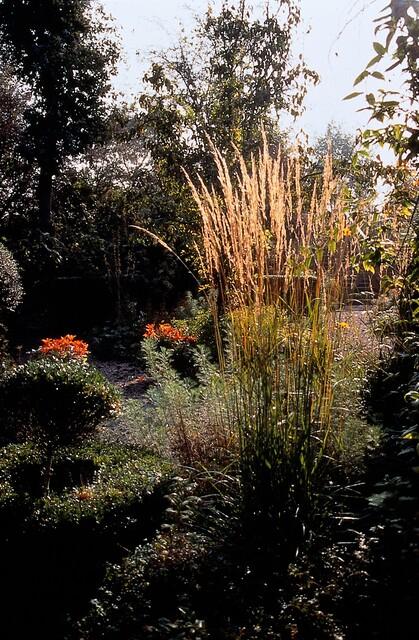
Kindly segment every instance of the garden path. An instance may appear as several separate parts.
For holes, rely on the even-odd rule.
[[[109,360],[104,361],[95,359],[91,362],[102,373],[123,393],[124,397],[131,399],[139,399],[143,394],[149,383],[149,379],[140,366],[132,362]]]

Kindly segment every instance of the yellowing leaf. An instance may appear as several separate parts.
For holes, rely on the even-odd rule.
[[[375,269],[373,264],[371,262],[367,261],[363,261],[362,266],[363,264],[363,269],[368,272],[375,273]]]
[[[411,432],[406,434],[403,436],[403,439],[410,440],[419,440],[419,433],[415,433]]]

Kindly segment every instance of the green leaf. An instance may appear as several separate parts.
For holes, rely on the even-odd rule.
[[[389,108],[394,108],[399,106],[399,102],[397,101],[391,100],[389,101],[383,101],[381,104],[382,107]]]
[[[328,248],[331,254],[336,252],[337,245],[336,240],[330,240],[328,244]]]
[[[381,56],[380,55],[376,55],[378,56],[373,57],[369,62],[366,68],[367,69],[368,69],[376,64],[381,60]]]
[[[370,106],[374,106],[376,101],[375,98],[374,94],[370,93],[366,95],[366,99],[368,103]]]
[[[375,78],[382,80],[386,80],[385,79],[384,75],[380,72],[376,71],[374,71],[371,75]]]
[[[395,30],[394,27],[389,29],[388,34],[386,40],[386,49],[388,50],[390,44],[395,34]]]
[[[386,53],[386,49],[382,44],[378,42],[374,42],[373,45],[374,50],[375,50],[380,57],[380,58]]]
[[[343,100],[349,100],[359,96],[360,94],[361,96],[363,92],[352,92],[343,98]]]
[[[369,76],[369,72],[365,70],[355,79],[354,83],[354,87],[355,86],[361,82],[367,77]]]

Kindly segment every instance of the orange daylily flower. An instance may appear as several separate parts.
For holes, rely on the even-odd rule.
[[[43,354],[54,355],[62,357],[67,357],[86,358],[89,352],[87,343],[81,340],[76,339],[76,336],[69,334],[60,338],[49,338],[43,339],[39,351]]]
[[[162,323],[157,325],[155,324],[146,324],[146,330],[144,334],[144,338],[151,338],[167,340],[172,342],[196,343],[196,337],[186,335],[181,331],[175,327],[167,323]]]

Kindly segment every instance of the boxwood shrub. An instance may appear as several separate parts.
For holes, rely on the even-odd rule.
[[[90,433],[105,419],[111,416],[118,408],[120,400],[119,393],[98,370],[79,359],[66,359],[49,357],[32,360],[3,372],[0,378],[0,419],[1,427],[0,436],[3,440],[16,441],[29,440],[47,443],[52,447],[69,444]]]
[[[170,490],[172,467],[166,462],[135,447],[92,441],[85,444],[57,449],[49,496],[42,494],[42,456],[32,443],[10,444],[0,449],[0,568],[6,588],[3,599],[2,638],[26,637],[28,633],[46,638],[64,637],[68,617],[79,617],[85,610],[103,578],[106,564],[119,561],[133,548],[154,536],[162,522],[168,505],[167,494]]]
[[[169,463],[134,446],[106,443],[95,439],[81,445],[61,448],[57,451],[51,484],[51,491],[48,497],[42,496],[42,457],[37,448],[30,443],[7,445],[0,450],[0,522],[8,505],[13,505],[15,509],[14,521],[18,521],[20,532],[63,526],[63,522],[75,527],[85,518],[103,530],[126,525],[119,521],[115,522],[113,516],[118,510],[128,512],[131,506],[140,504],[162,483],[170,476],[171,467]],[[22,505],[26,500],[28,504],[23,521],[16,505]],[[14,522],[1,522],[3,527],[15,527]]]

